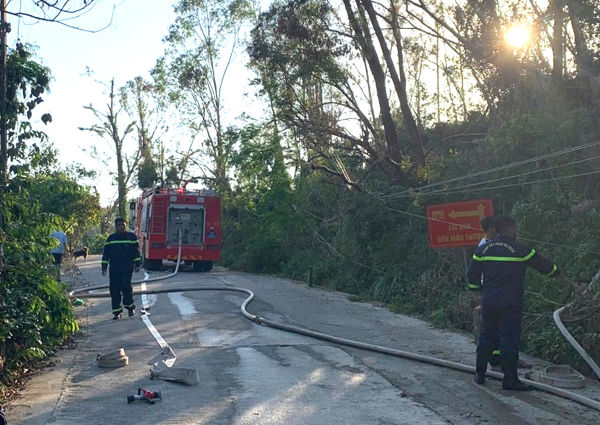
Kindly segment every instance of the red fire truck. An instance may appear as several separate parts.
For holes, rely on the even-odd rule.
[[[177,261],[179,242],[179,232],[181,228],[182,243],[181,258],[187,265],[193,265],[194,271],[210,271],[215,261],[219,261],[221,252],[221,223],[220,198],[214,190],[186,190],[187,180],[183,186],[175,189],[165,189],[161,188],[145,189],[140,196],[139,201],[130,205],[133,215],[132,220],[135,224],[135,231],[140,243],[140,248],[144,267],[150,270],[156,270],[161,268],[163,260]]]

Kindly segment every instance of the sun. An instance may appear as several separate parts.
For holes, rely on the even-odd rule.
[[[509,29],[504,37],[509,45],[515,48],[521,48],[525,46],[529,40],[530,36],[530,30],[526,26],[522,25],[516,25]]]

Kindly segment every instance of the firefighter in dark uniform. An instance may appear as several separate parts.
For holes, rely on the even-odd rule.
[[[520,343],[525,276],[527,267],[532,267],[537,271],[550,277],[556,277],[559,273],[557,266],[532,249],[528,248],[516,241],[516,223],[514,219],[504,216],[498,216],[495,225],[498,235],[493,241],[481,246],[475,251],[468,272],[469,290],[481,290],[482,328],[477,348],[476,371],[475,382],[481,385],[485,383],[485,376],[488,362],[497,346],[496,342],[500,341],[500,361],[504,375],[502,388],[507,390],[530,391],[534,388],[520,381],[517,374],[518,347]]]
[[[135,306],[133,300],[131,280],[133,271],[139,272],[141,259],[139,251],[137,238],[134,233],[126,231],[125,222],[124,218],[119,217],[115,219],[116,232],[110,235],[105,242],[102,260],[102,276],[106,275],[107,270],[110,264],[109,279],[109,285],[111,298],[113,318],[115,320],[120,318],[123,310],[123,306],[128,310],[128,315],[133,316],[135,312]]]

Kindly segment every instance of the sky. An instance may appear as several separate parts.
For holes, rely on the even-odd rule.
[[[99,0],[96,6],[85,15],[69,23],[77,27],[94,30],[101,28],[111,23],[109,27],[97,33],[83,32],[54,23],[44,22],[36,23],[30,18],[8,18],[13,28],[8,38],[9,47],[13,47],[18,37],[23,43],[31,43],[38,46],[38,59],[52,70],[51,93],[44,96],[44,102],[37,107],[34,120],[46,112],[52,113],[53,122],[45,127],[40,123],[39,128],[46,132],[55,148],[59,149],[59,159],[63,165],[77,162],[89,169],[96,169],[101,173],[96,181],[81,182],[98,187],[102,206],[109,205],[116,196],[116,186],[111,185],[111,177],[104,167],[82,150],[95,144],[99,150],[109,152],[110,145],[91,132],[81,131],[78,127],[87,127],[100,122],[83,106],[92,104],[95,108],[103,110],[108,100],[107,89],[96,81],[107,83],[114,77],[117,88],[138,75],[150,80],[149,71],[164,51],[164,45],[161,40],[176,17],[172,6],[175,0]],[[34,0],[10,0],[7,10],[11,12],[31,11]],[[248,78],[233,78],[233,84],[239,85],[233,92],[242,93]],[[94,72],[94,79],[86,75],[86,66]]]

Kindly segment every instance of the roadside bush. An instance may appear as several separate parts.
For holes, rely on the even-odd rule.
[[[90,254],[102,254],[103,252],[105,242],[109,235],[109,233],[100,233],[90,237],[84,236],[83,240],[83,244],[88,247]]]
[[[57,217],[43,213],[36,202],[29,199],[26,191],[21,191],[18,195],[12,194],[6,197],[4,215],[10,221],[7,226],[3,245],[5,266],[0,284],[0,354],[6,363],[0,379],[0,391],[3,384],[10,384],[17,374],[31,362],[44,358],[69,335],[77,331],[78,326],[63,284],[54,280],[50,251],[51,239],[49,235],[52,228],[59,228],[63,224]]]

